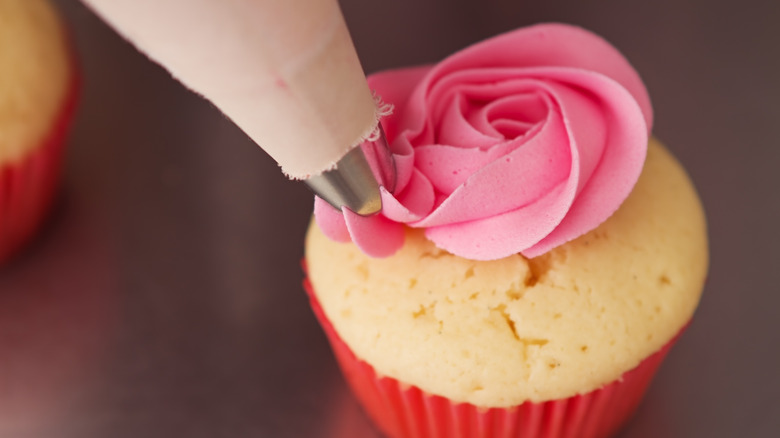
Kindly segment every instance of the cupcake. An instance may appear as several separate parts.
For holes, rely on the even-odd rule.
[[[688,324],[700,298],[708,262],[705,218],[699,199],[685,171],[660,142],[651,136],[652,112],[646,90],[636,72],[617,50],[592,33],[567,25],[545,24],[514,31],[469,47],[432,66],[390,71],[369,77],[370,84],[396,111],[382,121],[399,173],[393,193],[383,190],[383,213],[368,218],[337,211],[318,199],[306,242],[307,292],[350,386],[380,430],[390,437],[602,437],[612,435],[632,414],[666,353]]]
[[[0,0],[0,262],[5,260],[31,238],[39,227],[51,205],[59,178],[64,142],[73,115],[77,91],[77,78],[73,58],[62,22],[50,4],[43,0]]]

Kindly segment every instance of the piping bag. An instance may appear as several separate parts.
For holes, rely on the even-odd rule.
[[[289,178],[305,181],[316,194],[338,209],[345,207],[361,215],[371,215],[381,211],[380,188],[359,145],[365,140],[372,140],[379,170],[389,191],[394,183],[395,175],[391,156],[378,121],[381,110],[369,89],[337,0],[82,0],[139,49],[164,67],[178,80],[213,103],[274,159]]]

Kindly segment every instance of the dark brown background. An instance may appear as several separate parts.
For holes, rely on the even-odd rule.
[[[10,265],[0,269],[0,437],[372,437],[376,435],[348,393],[300,288],[302,240],[313,200],[304,186],[287,182],[270,159],[210,105],[185,90],[118,37],[75,0],[57,2],[72,25],[82,57],[85,87],[79,119],[72,139],[63,192],[55,214],[38,240]],[[712,263],[704,298],[692,325],[668,358],[640,410],[621,437],[768,437],[780,434],[779,248],[780,125],[780,1],[689,1],[397,1],[345,0],[342,4],[366,71],[438,60],[465,45],[509,29],[541,21],[561,21],[582,25],[606,37],[622,50],[642,74],[655,102],[657,134],[686,165],[699,189],[709,216]]]

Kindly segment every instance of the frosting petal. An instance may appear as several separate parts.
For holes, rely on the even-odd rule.
[[[531,257],[539,255],[598,226],[617,209],[630,192],[641,171],[653,117],[649,97],[638,75],[618,51],[599,37],[580,28],[559,24],[544,24],[510,32],[466,48],[436,65],[389,71],[369,77],[369,85],[389,103],[395,104],[396,112],[382,120],[395,161],[398,177],[393,193],[382,190],[383,213],[366,219],[346,210],[343,214],[322,202],[315,204],[315,218],[327,236],[340,241],[352,239],[366,254],[379,257],[391,255],[403,245],[403,225],[426,228],[426,236],[440,247],[460,256],[475,259],[495,259],[518,253]],[[370,156],[372,149],[364,144],[364,151]]]
[[[346,225],[345,219],[342,213],[320,198],[315,196],[314,212],[315,220],[326,236],[332,240],[339,242],[348,242],[351,240],[349,231]]]
[[[402,226],[398,223],[394,222],[379,214],[367,217],[361,216],[347,209],[344,209],[344,218],[349,232],[353,237],[353,242],[366,254],[373,257],[386,257],[391,255],[395,252],[403,245],[404,237],[404,231]]]

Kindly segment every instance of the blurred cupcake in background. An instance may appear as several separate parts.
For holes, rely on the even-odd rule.
[[[50,208],[59,180],[64,143],[73,117],[78,91],[78,76],[73,52],[62,20],[49,2],[44,0],[0,0],[0,263],[4,262],[34,236]]]

